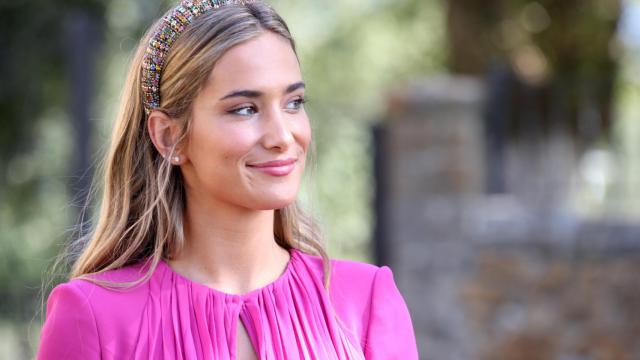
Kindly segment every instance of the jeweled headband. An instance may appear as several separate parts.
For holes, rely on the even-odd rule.
[[[253,0],[182,0],[178,5],[169,11],[163,18],[162,22],[153,35],[145,52],[141,68],[143,98],[146,115],[154,109],[160,107],[160,81],[165,59],[172,45],[177,39],[186,27],[196,18],[212,9],[216,9],[222,6],[233,4],[242,4],[253,2]]]

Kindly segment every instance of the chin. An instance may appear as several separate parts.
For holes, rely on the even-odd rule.
[[[260,202],[255,206],[259,210],[271,210],[280,209],[295,203],[297,197],[293,196],[288,197],[275,198],[262,198]]]

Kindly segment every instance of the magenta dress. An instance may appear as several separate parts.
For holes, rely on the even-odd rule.
[[[72,280],[55,287],[48,299],[46,318],[42,331],[37,359],[236,359],[238,321],[242,321],[259,359],[396,359],[409,360],[418,359],[415,337],[408,309],[395,283],[391,269],[359,262],[333,259],[330,292],[328,297],[322,284],[322,259],[292,248],[290,261],[284,273],[272,283],[243,295],[228,294],[190,280],[173,271],[167,263],[161,262],[149,281],[133,289],[122,291],[110,290],[84,280]],[[102,274],[103,279],[114,281],[129,281],[138,277],[142,269],[141,265],[132,265]]]

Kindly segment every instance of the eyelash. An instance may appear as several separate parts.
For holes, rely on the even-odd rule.
[[[254,114],[257,112],[255,106],[251,105],[252,106],[244,106],[233,109],[229,111],[227,112],[232,115],[243,116],[249,116]],[[299,104],[297,108],[291,110],[300,110],[304,104],[308,103],[308,99],[304,97],[299,97],[294,100],[290,101],[292,102],[296,102]],[[240,114],[239,111],[245,109],[252,109],[254,112],[251,114]]]

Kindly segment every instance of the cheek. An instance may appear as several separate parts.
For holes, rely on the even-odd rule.
[[[303,148],[306,151],[311,141],[312,136],[310,124],[308,118],[303,121],[299,122],[295,130],[298,142]]]
[[[192,156],[200,159],[200,162],[210,162],[217,158],[224,163],[235,162],[250,151],[255,141],[253,132],[243,129],[231,128],[209,129],[203,131],[196,136],[191,143]]]

